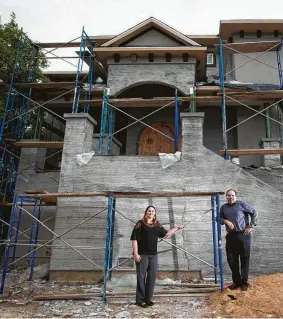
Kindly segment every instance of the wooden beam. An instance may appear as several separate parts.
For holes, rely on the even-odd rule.
[[[234,54],[241,54],[236,52],[233,50],[241,51],[239,52],[243,53],[264,52],[268,50],[269,51],[276,51],[280,43],[279,39],[276,41],[270,41],[252,42],[232,43],[227,44],[223,45],[223,50],[225,53]]]
[[[62,141],[18,141],[16,142],[10,143],[17,147],[26,148],[59,148],[57,149],[63,148],[63,146],[64,142]]]
[[[50,294],[46,295],[34,296],[33,299],[35,301],[54,300],[88,300],[97,298],[101,299],[101,293],[97,292],[99,293],[90,293],[72,294],[66,294],[68,293],[62,294]]]
[[[0,203],[0,207],[12,207],[14,204],[13,203],[1,202]],[[24,203],[19,206],[28,207],[34,207],[34,204],[32,203]],[[57,204],[54,202],[50,203],[52,204],[46,204],[42,203],[41,206],[48,207],[52,206],[56,206]]]
[[[94,297],[102,297],[102,293],[98,292],[96,293],[92,293],[70,294],[50,294],[46,295],[36,296],[32,299],[35,301],[52,300],[72,300],[70,299],[83,300],[91,299]],[[192,294],[192,295],[200,293],[208,293],[213,292],[220,289],[218,288],[220,287],[215,287],[213,288],[197,288],[178,290],[172,290],[174,289],[166,290],[162,290],[156,291],[155,290],[154,295],[161,295],[166,294],[170,295],[183,294]],[[111,297],[118,296],[132,296],[136,294],[136,292],[134,291],[123,291],[121,292],[109,292],[105,295]]]
[[[68,43],[62,42],[48,42],[44,43],[35,43],[42,48],[58,48],[59,50],[59,46],[61,48],[63,48],[80,47],[81,42],[72,42]]]
[[[14,86],[25,89],[23,88],[34,88],[41,89],[52,88],[71,87],[75,87],[75,82],[49,82],[47,83],[15,83]],[[84,83],[80,82],[79,81],[79,85],[81,85]]]
[[[156,198],[161,197],[159,198],[176,197],[201,197],[214,196],[218,193],[219,194],[224,194],[224,192],[163,192],[159,193],[145,192],[70,192],[68,193],[55,193],[31,194],[29,193],[30,196],[36,198],[46,198],[50,199],[53,198],[64,198],[66,197],[70,198],[85,197],[103,197],[112,196],[116,198]]]
[[[136,107],[160,107],[166,104],[172,102],[169,106],[174,107],[174,97],[159,97],[151,99],[135,98],[115,98],[109,99],[109,103],[119,108]],[[279,99],[283,98],[283,90],[257,91],[247,92],[249,91],[233,91],[232,89],[226,91],[227,101],[229,100],[228,96],[232,96],[235,100],[244,101],[251,101],[266,100]],[[198,88],[198,93],[216,93],[217,95],[192,96],[180,97],[178,99],[179,103],[186,102],[217,102],[221,103],[222,98],[220,92],[216,88],[208,89],[202,89]],[[92,107],[102,107],[102,98],[87,100],[80,100],[80,105],[86,105],[88,104]],[[74,103],[71,101],[69,102],[54,102],[46,103],[45,105],[50,108],[70,107]]]
[[[279,154],[283,154],[283,148],[279,148],[277,149],[239,149],[229,150],[227,151],[229,156],[242,156],[259,155],[264,155]],[[220,155],[224,156],[224,150],[220,150]]]

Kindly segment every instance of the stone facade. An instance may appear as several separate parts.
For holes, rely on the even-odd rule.
[[[195,76],[195,64],[189,64],[183,63],[175,64],[171,63],[165,64],[157,64],[153,63],[151,64],[113,64],[109,65],[108,74],[107,85],[110,89],[111,96],[117,96],[125,90],[134,86],[147,83],[157,83],[167,85],[177,89],[182,93],[186,95],[190,95],[190,88],[194,86]]]
[[[240,168],[205,148],[202,144],[203,135],[202,131],[204,114],[188,114],[182,114],[182,143],[184,147],[181,160],[167,169],[163,169],[158,156],[94,156],[87,165],[80,167],[76,164],[75,153],[90,150],[92,143],[91,139],[93,123],[89,117],[67,117],[67,124],[59,191],[64,192],[125,191],[145,192],[224,191],[229,188],[237,189],[241,200],[245,200],[255,207],[259,214],[259,223],[254,232],[251,266],[251,274],[279,272],[283,267],[282,237],[282,193],[271,187]],[[176,234],[172,241],[184,249],[209,263],[213,260],[212,249],[211,216],[203,213],[210,208],[210,197],[195,198],[117,199],[113,265],[117,264],[119,259],[131,256],[131,248],[130,235],[135,221],[141,218],[146,206],[151,203],[156,206],[159,220],[167,228],[177,225],[188,223],[187,227]],[[66,241],[73,245],[91,246],[94,250],[81,250],[87,257],[102,267],[104,258],[106,214],[104,210],[107,204],[106,198],[59,198],[58,202],[55,227],[55,232],[60,234],[89,217],[90,221],[63,236]],[[212,269],[191,257],[165,243],[160,243],[159,250],[168,252],[161,253],[159,259],[159,269],[202,269],[205,275],[212,275]],[[59,249],[53,248],[51,260],[51,271],[87,271],[100,269],[71,249]],[[225,272],[230,273],[225,261]],[[225,236],[223,228],[223,239],[225,247]],[[226,200],[222,196],[221,204]]]

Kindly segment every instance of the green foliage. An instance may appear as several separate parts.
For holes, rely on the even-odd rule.
[[[2,81],[0,88],[0,118],[2,113],[7,94],[7,90],[9,86],[12,74],[13,74],[15,58],[17,54],[18,45],[18,41],[23,34],[23,30],[19,28],[18,24],[16,22],[16,16],[12,12],[10,22],[4,24],[0,24],[0,81]],[[31,41],[21,42],[24,47],[19,57],[19,68],[14,74],[14,82],[20,83],[27,82],[32,67],[35,66],[35,74],[33,82],[46,82],[47,78],[43,75],[42,70],[48,66],[48,62],[44,57],[43,51],[39,48],[38,55],[39,58],[35,58],[36,48]]]
[[[19,28],[18,24],[16,22],[16,16],[12,12],[10,21],[4,25],[0,24],[0,121],[3,116],[9,86],[11,81],[11,77],[13,76],[13,83],[38,82],[46,82],[48,81],[47,77],[43,74],[42,70],[48,66],[48,63],[44,55],[42,50],[25,35],[23,30]],[[27,126],[34,128],[36,125],[37,115],[32,112],[28,115],[28,119]],[[11,117],[15,117],[19,114],[19,110],[16,110],[8,115]],[[21,95],[19,94],[15,102],[17,105],[21,105]],[[17,66],[15,69],[15,60],[17,60]],[[34,73],[30,71],[34,69]],[[19,45],[21,49],[19,51]],[[33,105],[31,102],[31,108]]]

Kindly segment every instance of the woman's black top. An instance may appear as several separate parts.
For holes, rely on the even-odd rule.
[[[167,230],[163,228],[164,227],[159,224],[159,221],[156,225],[146,224],[141,220],[136,223],[136,224],[132,232],[131,239],[132,240],[136,240],[138,244],[138,254],[141,255],[156,255],[157,253],[157,246],[158,238],[162,238],[167,234]]]

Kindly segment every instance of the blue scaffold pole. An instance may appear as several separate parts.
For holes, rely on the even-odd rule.
[[[78,113],[79,104],[81,87],[79,83],[80,78],[80,74],[82,70],[83,61],[84,57],[85,47],[84,28],[83,26],[82,30],[80,46],[80,49],[78,63],[76,77],[75,88],[74,93],[74,97],[72,109],[72,113]]]
[[[225,91],[225,79],[223,61],[223,55],[222,40],[223,39],[219,38],[219,67],[220,85],[222,97],[222,123],[223,139],[224,153],[224,157],[227,161],[228,160],[227,143],[227,136],[226,117],[226,110]]]
[[[38,198],[37,200],[36,198],[35,205],[37,208],[37,214],[36,218],[38,219],[36,222],[36,228],[34,240],[33,245],[34,243],[33,249],[32,256],[30,273],[29,280],[32,280],[33,276],[34,269],[35,263],[36,251],[37,247],[39,230],[40,224],[41,215],[42,201],[43,200],[39,199],[39,203],[37,203]]]
[[[115,222],[115,216],[116,202],[116,198],[113,198],[112,207],[112,215],[111,232],[110,248],[110,252],[109,269],[110,269],[109,276],[109,280],[113,279],[112,278],[112,271],[113,255],[113,244],[114,240]]]
[[[106,235],[105,255],[104,264],[104,278],[103,297],[103,301],[106,302],[106,298],[107,278],[109,266],[110,249],[110,245],[111,227],[112,207],[113,198],[114,197],[110,196],[108,198],[108,207],[107,216]]]
[[[88,88],[85,96],[86,100],[91,100],[92,96],[93,77],[94,69],[94,45],[89,38],[86,33],[84,33],[86,38],[88,42],[89,48],[89,59],[88,78]],[[84,113],[88,113],[89,111],[89,104],[88,104],[84,106]]]
[[[283,44],[283,39],[281,39],[281,41],[278,47],[276,52],[277,60],[278,69],[279,81],[280,90],[282,90],[283,88],[283,79],[282,72],[281,55],[281,51]]]
[[[216,227],[215,222],[216,224],[215,211],[215,199],[212,195],[211,199],[212,217],[212,226],[213,244],[213,249],[214,273],[214,279],[216,285],[218,283],[217,276],[217,251],[216,234]]]
[[[32,244],[33,244],[34,236],[34,229],[36,228],[35,224],[36,222],[34,218],[32,218],[31,223],[31,227],[29,233],[29,239],[28,254],[27,259],[28,265],[31,265],[31,253],[30,255]],[[35,199],[32,215],[32,216],[36,217],[37,207],[37,200],[39,199]]]
[[[178,147],[179,131],[179,116],[178,99],[178,95],[177,90],[176,88],[175,95],[175,117],[174,134],[174,152],[176,152],[178,151]]]
[[[9,270],[13,268],[13,263],[14,263],[17,245],[19,233],[20,224],[21,220],[22,211],[22,207],[24,199],[24,197],[22,196],[17,196],[17,201],[20,197],[20,201],[21,199],[19,210],[17,215],[18,204],[19,203],[15,202],[15,210],[11,217],[11,221],[10,223],[12,227],[12,231],[15,224],[16,226],[16,232],[14,238],[14,243],[12,256],[11,260],[11,264],[8,269]],[[10,241],[12,238],[11,236]],[[17,221],[16,219],[17,217]],[[13,219],[13,223],[12,221]]]
[[[224,291],[224,280],[223,261],[223,255],[222,242],[221,229],[220,210],[220,198],[219,193],[217,193],[216,198],[216,205],[217,223],[217,234],[218,248],[219,266],[220,277],[220,281],[221,291]]]
[[[114,111],[112,107],[111,106],[109,110],[108,127],[108,154],[109,156],[112,152],[112,145],[113,137],[112,137],[114,130]]]
[[[281,91],[283,88],[283,77],[282,68],[281,57],[281,53],[283,45],[283,37],[278,47],[276,52],[278,69],[279,81],[279,87]],[[277,111],[278,116],[278,120],[281,124],[282,122],[283,103],[282,100],[277,107],[278,109],[278,113]],[[283,140],[283,130],[282,125],[279,125],[279,128],[280,142],[282,148]]]
[[[10,249],[11,241],[13,234],[13,226],[17,209],[17,206],[18,196],[15,196],[14,199],[13,206],[11,212],[10,222],[8,234],[7,242],[3,259],[3,263],[2,276],[1,281],[0,294],[2,294],[4,293],[4,289],[6,276],[8,269],[8,264]]]
[[[102,102],[101,116],[100,127],[99,145],[99,156],[101,153],[105,135],[106,126],[107,122],[107,118],[108,106],[107,101],[108,103],[108,96],[106,90],[103,95]]]

